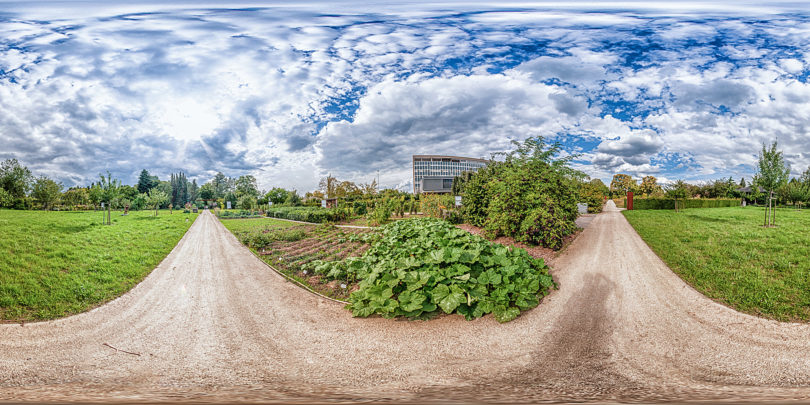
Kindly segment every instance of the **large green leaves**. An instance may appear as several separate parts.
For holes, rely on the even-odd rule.
[[[458,313],[471,320],[492,312],[498,322],[506,322],[518,316],[520,311],[535,307],[554,284],[543,261],[530,257],[523,249],[515,249],[492,243],[454,227],[443,221],[430,219],[397,221],[382,228],[382,235],[362,257],[347,259],[341,262],[314,261],[309,266],[317,273],[332,279],[352,278],[360,281],[358,290],[351,294],[349,308],[355,316],[363,317],[376,314],[386,317],[402,316],[417,318],[433,315],[439,311],[446,313]]]

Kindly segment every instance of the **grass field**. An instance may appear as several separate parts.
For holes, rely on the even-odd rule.
[[[791,209],[777,210],[777,228],[763,228],[764,209],[756,207],[733,207],[729,208],[690,209],[680,212],[657,210],[624,211],[624,215],[646,242],[670,268],[703,294],[743,312],[783,321],[810,321],[810,211],[798,211]]]
[[[101,224],[102,212],[57,212],[0,210],[0,321],[27,321],[52,319],[85,311],[117,297],[135,286],[170,252],[193,222],[198,214],[184,214],[178,210],[172,214],[162,211],[154,218],[154,211],[130,212],[129,216],[122,216],[120,212],[112,212],[113,225],[107,226]]]

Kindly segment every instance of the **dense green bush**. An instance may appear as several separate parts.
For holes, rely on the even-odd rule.
[[[609,189],[598,179],[594,179],[587,182],[583,182],[579,184],[579,202],[587,204],[589,213],[596,213],[601,212],[605,197],[609,194]]]
[[[577,203],[579,199],[578,182],[584,175],[567,166],[571,158],[553,159],[560,149],[559,144],[553,144],[547,149],[542,137],[526,139],[522,144],[515,142],[517,149],[505,155],[505,161],[492,161],[488,166],[475,173],[466,183],[464,189],[464,218],[471,224],[484,227],[485,236],[493,238],[503,235],[512,237],[521,242],[557,249],[562,247],[564,237],[576,229]]]
[[[710,208],[733,207],[740,205],[740,199],[680,199],[678,202],[678,208]],[[675,200],[666,198],[633,198],[633,206],[634,210],[668,209],[675,210]]]
[[[271,207],[267,212],[267,217],[286,219],[306,222],[319,223],[344,221],[348,216],[346,210],[333,208],[330,209],[318,207]]]
[[[353,211],[355,215],[361,215],[359,216],[365,215],[367,211],[367,207],[365,202],[360,200],[355,200],[353,203]]]
[[[540,298],[547,294],[554,284],[542,259],[533,258],[523,249],[507,247],[489,242],[440,220],[424,218],[394,222],[382,228],[382,235],[364,255],[340,261],[327,262],[318,260],[309,263],[306,268],[333,280],[359,280],[359,290],[352,293],[347,307],[357,316],[364,317],[374,314],[389,318],[398,316],[423,317],[439,312],[462,314],[468,321],[492,312],[498,322],[507,322],[518,316],[520,312],[537,306]]]
[[[242,243],[254,249],[262,249],[276,241],[283,241],[292,242],[304,239],[307,235],[304,230],[289,229],[287,230],[275,230],[272,232],[268,232],[252,230],[237,232],[234,234]]]
[[[383,225],[389,222],[393,211],[394,201],[388,198],[384,198],[382,199],[377,199],[374,203],[373,207],[368,211],[365,216],[368,222],[373,225]]]
[[[236,218],[251,218],[262,217],[258,212],[249,210],[241,210],[237,211],[221,210],[218,217],[227,219]]]

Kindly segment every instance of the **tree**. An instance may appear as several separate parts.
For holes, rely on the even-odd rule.
[[[170,179],[171,189],[171,204],[175,207],[181,207],[185,205],[185,203],[189,201],[188,190],[188,183],[184,173],[181,172],[177,174],[172,174]]]
[[[324,193],[327,198],[333,198],[337,187],[338,180],[334,176],[329,175],[321,179],[319,183],[319,189]]]
[[[236,180],[234,184],[237,198],[247,196],[254,198],[258,197],[259,193],[257,186],[257,182],[254,176],[250,175],[243,175]]]
[[[148,194],[146,198],[146,202],[147,206],[154,207],[156,217],[158,214],[158,208],[169,200],[168,194],[161,190],[153,189]]]
[[[293,190],[288,193],[286,200],[284,202],[285,205],[290,206],[297,206],[301,204],[301,199],[296,190]]]
[[[8,159],[0,163],[0,187],[10,194],[13,199],[20,199],[24,198],[30,189],[33,181],[33,176],[28,168],[22,165],[15,159]]]
[[[240,197],[237,202],[236,206],[244,210],[251,210],[255,208],[257,203],[256,198],[251,195],[247,194]]]
[[[640,193],[648,195],[661,194],[663,190],[661,186],[657,184],[657,179],[653,176],[646,176],[642,178],[642,183],[638,188]]]
[[[684,200],[690,196],[689,185],[682,180],[679,180],[667,187],[666,196],[673,199],[675,202],[675,211],[679,212],[678,203],[679,200]]]
[[[199,190],[199,198],[206,200],[212,200],[216,198],[216,190],[213,184],[209,182],[202,185]]]
[[[758,160],[757,185],[763,187],[767,193],[768,205],[766,209],[765,226],[775,226],[775,207],[773,207],[773,195],[774,191],[787,182],[790,172],[790,168],[785,162],[782,152],[777,149],[777,141],[774,141],[769,149],[764,142]]]
[[[226,177],[222,172],[218,172],[215,176],[211,181],[211,183],[214,188],[215,192],[215,198],[224,198],[225,194],[233,190],[234,184],[234,179]]]
[[[188,186],[188,190],[187,194],[188,198],[188,202],[196,202],[199,198],[199,193],[200,189],[197,184],[196,179],[189,183]]]
[[[285,202],[289,193],[286,189],[275,187],[266,193],[265,196],[268,200],[270,202],[277,205]]]
[[[149,172],[145,169],[139,174],[139,180],[137,185],[137,189],[139,193],[146,193],[153,188],[158,185],[160,181],[157,176],[151,176]]]
[[[99,185],[101,193],[100,194],[100,201],[107,203],[107,225],[111,225],[111,203],[118,195],[121,184],[120,180],[112,178],[109,170],[106,179],[102,173],[100,176],[100,181]]]
[[[32,196],[42,205],[43,209],[48,209],[52,208],[54,203],[59,200],[63,188],[63,184],[55,181],[45,176],[41,176],[35,180],[33,185]]]
[[[630,191],[635,191],[636,187],[636,181],[632,179],[631,175],[623,174],[615,174],[611,182],[610,189],[611,194],[626,195]]]
[[[5,207],[10,207],[13,201],[13,198],[10,193],[8,193],[5,189],[1,188],[0,189],[0,208]]]
[[[377,194],[377,190],[378,186],[377,181],[376,179],[372,179],[372,181],[368,183],[360,184],[359,186],[361,193],[365,196],[372,196]]]
[[[808,167],[802,174],[800,178],[800,181],[805,185],[810,186],[810,167]]]
[[[348,181],[342,181],[337,183],[335,190],[334,196],[330,195],[330,198],[351,196],[352,195],[357,196],[362,194],[362,192],[358,186],[354,182]]]
[[[608,189],[600,179],[594,179],[593,180],[580,182],[579,187],[579,201],[587,204],[588,213],[596,213],[601,212],[604,201],[604,197],[608,195]]]

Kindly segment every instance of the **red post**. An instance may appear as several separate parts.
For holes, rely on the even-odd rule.
[[[631,191],[630,190],[627,194],[627,200],[626,209],[629,210],[633,210],[633,192]]]

